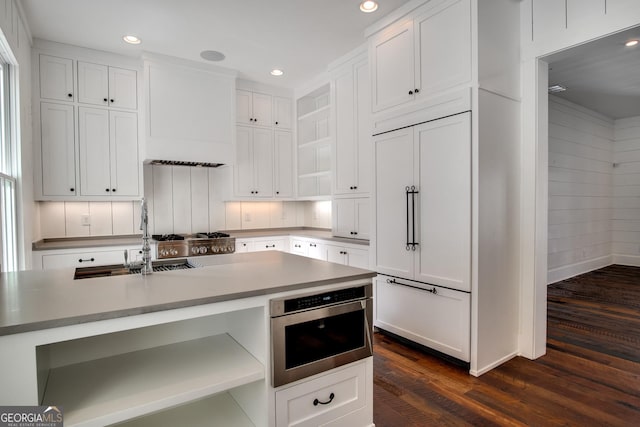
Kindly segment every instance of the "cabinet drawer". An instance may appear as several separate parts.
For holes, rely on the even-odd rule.
[[[290,253],[304,256],[308,256],[308,254],[309,244],[306,242],[301,240],[293,239],[291,240],[290,249]]]
[[[276,392],[276,423],[277,427],[294,426],[298,427],[323,425],[365,406],[366,402],[366,363],[362,361],[343,369],[335,370],[330,373]]]
[[[423,345],[467,362],[470,360],[470,294],[449,289],[403,279],[396,279],[385,276],[378,276],[375,281],[375,313],[374,325],[378,327]]]
[[[76,253],[58,254],[42,255],[42,266],[43,270],[76,267],[87,267],[112,264],[122,264],[124,261],[124,250],[114,250],[110,251],[80,252]]]
[[[271,240],[260,240],[254,242],[253,251],[261,251],[272,250],[285,251],[286,249],[285,247],[286,239],[275,239]]]

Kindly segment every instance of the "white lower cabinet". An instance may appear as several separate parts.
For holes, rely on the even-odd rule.
[[[309,252],[309,245],[305,241],[298,239],[293,238],[295,239],[291,239],[290,246],[290,253],[303,256],[308,256]]]
[[[288,237],[282,238],[277,238],[254,240],[252,251],[264,251],[273,250],[284,251],[288,251]]]
[[[369,258],[367,249],[361,249],[350,246],[339,246],[326,244],[327,252],[327,261],[365,269],[369,269]]]
[[[398,335],[466,362],[470,362],[470,293],[440,287],[403,279],[399,279],[389,276],[379,275],[374,281],[374,326]]]
[[[252,252],[253,250],[252,248],[253,246],[251,241],[244,239],[236,239],[235,252],[240,253]]]
[[[327,261],[327,252],[326,245],[316,241],[307,241],[308,249],[308,256],[317,259]]]
[[[349,414],[354,413],[367,405],[367,395],[366,378],[367,374],[366,361],[362,361],[341,369],[337,369],[328,374],[276,391],[276,427],[292,427],[340,425],[357,425],[357,421],[348,418]]]
[[[44,270],[66,268],[72,268],[87,267],[114,264],[124,264],[124,250],[128,251],[130,261],[134,261],[130,256],[138,253],[139,248],[123,248],[119,249],[84,249],[73,252],[48,251],[40,253],[34,250],[34,269],[40,268]]]

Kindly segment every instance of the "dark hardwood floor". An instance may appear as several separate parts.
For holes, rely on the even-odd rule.
[[[466,370],[399,343],[395,340],[379,333],[375,333],[374,364],[374,421],[377,427],[430,426],[640,426],[640,267],[610,266],[605,268],[550,285],[548,289],[548,342],[546,355],[534,361],[523,358],[515,358],[478,378],[470,376]]]

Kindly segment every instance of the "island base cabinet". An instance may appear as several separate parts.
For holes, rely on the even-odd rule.
[[[334,370],[329,373],[293,385],[276,391],[276,427],[357,426],[371,425],[372,408],[371,403],[371,397],[366,393],[373,393],[366,387],[367,375],[372,375],[372,363],[370,358]]]
[[[388,276],[378,275],[374,282],[375,295],[374,326],[466,362],[470,362],[470,293],[445,288]]]

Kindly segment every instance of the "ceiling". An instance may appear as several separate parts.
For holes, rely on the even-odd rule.
[[[549,76],[549,85],[561,84],[568,89],[555,95],[602,114],[612,119],[640,116],[640,44],[628,49],[624,44],[631,39],[640,39],[640,26],[563,51],[545,58],[550,67]]]
[[[204,50],[221,51],[227,58],[214,64],[238,71],[241,78],[283,87],[296,88],[325,70],[328,64],[365,42],[364,29],[409,0],[380,0],[377,12],[364,14],[359,9],[359,0],[138,0],[22,0],[26,16],[34,37],[137,57],[143,52],[158,53],[201,62],[200,52]],[[142,44],[135,46],[124,43],[121,37],[131,33],[142,39]],[[273,68],[284,69],[284,76],[277,78],[269,74]]]

